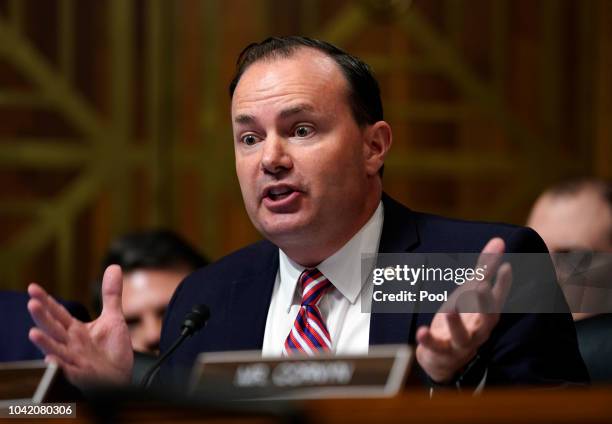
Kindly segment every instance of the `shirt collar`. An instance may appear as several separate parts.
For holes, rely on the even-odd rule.
[[[356,300],[366,279],[361,279],[361,262],[362,254],[367,253],[375,254],[378,250],[384,217],[382,201],[366,224],[339,250],[319,264],[316,268],[327,277],[336,289],[353,304]],[[283,251],[279,248],[279,268],[280,282],[279,293],[282,304],[286,304],[289,309],[294,302],[298,279],[305,268],[289,258]]]

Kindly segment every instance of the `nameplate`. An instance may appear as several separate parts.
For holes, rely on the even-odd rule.
[[[225,393],[228,398],[243,399],[309,399],[339,397],[391,397],[397,394],[403,386],[412,357],[412,349],[406,345],[384,345],[371,347],[367,356],[322,354],[315,356],[302,356],[262,358],[261,351],[217,352],[200,354],[193,368],[191,384],[191,392],[210,392],[212,387]]]

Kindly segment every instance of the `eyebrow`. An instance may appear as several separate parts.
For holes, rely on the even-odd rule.
[[[243,115],[237,115],[233,121],[239,124],[249,124],[254,122],[255,120],[253,116],[251,115],[241,114]]]
[[[281,111],[279,115],[280,119],[285,119],[291,116],[304,112],[314,112],[315,110],[313,106],[309,104],[303,103],[288,108]],[[246,114],[237,115],[234,119],[234,122],[241,124],[250,124],[256,121],[255,120],[254,116]]]
[[[302,112],[314,112],[315,109],[312,105],[303,103],[304,104],[299,104],[283,110],[280,114],[281,119],[282,118],[286,118],[296,114],[298,114]]]

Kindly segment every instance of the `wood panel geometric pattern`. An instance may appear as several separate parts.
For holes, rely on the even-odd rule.
[[[175,229],[214,259],[259,237],[246,218],[234,172],[227,89],[236,56],[246,44],[273,35],[302,34],[330,41],[370,62],[381,83],[386,117],[394,129],[394,145],[385,170],[385,190],[412,207],[463,218],[522,222],[532,199],[548,184],[564,176],[580,174],[610,175],[610,115],[612,108],[609,71],[612,9],[608,1],[561,2],[554,0],[369,0],[353,1],[293,0],[186,0],[174,3],[161,0],[39,1],[2,0],[0,6],[0,288],[23,289],[29,280],[41,281],[57,294],[87,302],[87,284],[99,273],[98,263],[110,238],[129,230],[161,226]]]

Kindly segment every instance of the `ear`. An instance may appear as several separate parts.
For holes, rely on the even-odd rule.
[[[378,174],[381,167],[383,166],[386,155],[392,144],[392,131],[390,125],[384,121],[379,121],[366,128],[364,146],[364,159],[367,175],[372,176]]]

